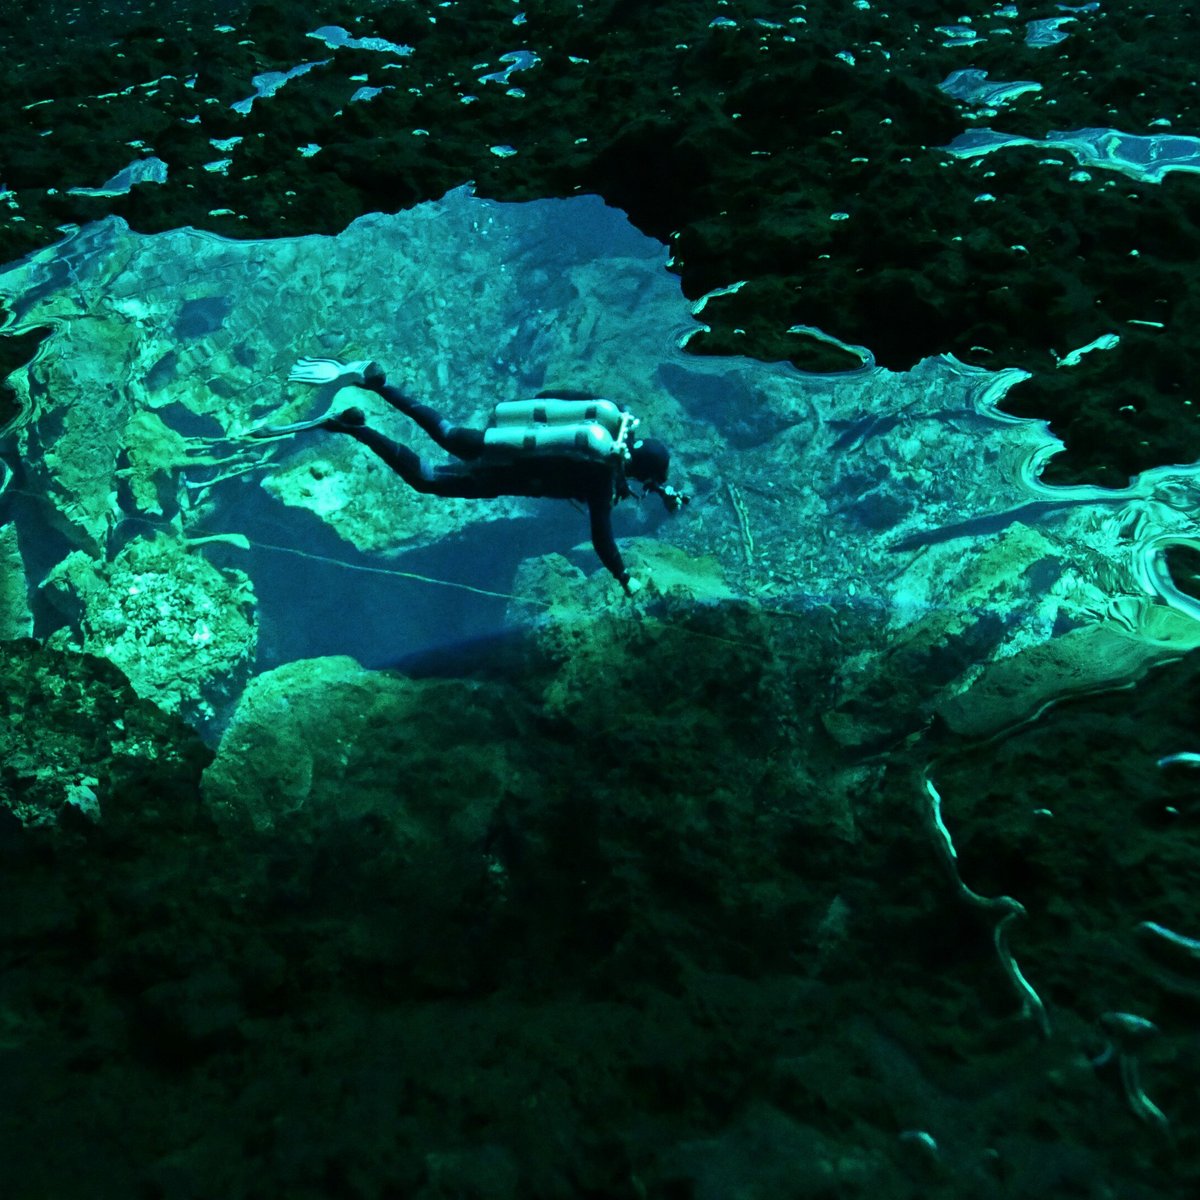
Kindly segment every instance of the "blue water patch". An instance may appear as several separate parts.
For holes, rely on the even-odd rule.
[[[129,193],[134,185],[145,183],[165,184],[168,176],[168,164],[153,155],[133,162],[97,188],[77,187],[67,189],[68,194],[101,197],[111,197]]]
[[[317,67],[327,65],[332,59],[302,63],[286,72],[274,71],[267,72],[254,76],[252,81],[255,91],[253,95],[230,105],[233,109],[244,115],[249,113],[256,100],[271,97],[281,88],[293,79],[303,75]]]
[[[938,86],[940,90],[968,104],[975,106],[998,107],[1028,93],[1040,91],[1043,85],[1033,81],[1018,81],[1006,82],[989,80],[988,71],[975,68],[969,68],[953,72]]]
[[[671,446],[670,482],[694,501],[673,519],[654,503],[617,505],[613,530],[643,578],[794,614],[821,595],[854,619],[855,677],[866,681],[901,649],[950,641],[973,649],[961,681],[925,678],[931,695],[955,694],[986,667],[1043,647],[1087,626],[1140,645],[1134,662],[1200,645],[1200,605],[1174,588],[1161,560],[1170,546],[1199,543],[1200,466],[1184,464],[1147,470],[1123,489],[1042,484],[1044,463],[1062,447],[1041,422],[1010,417],[998,405],[1025,373],[969,367],[945,355],[893,373],[860,354],[861,367],[822,375],[744,358],[691,355],[682,350],[702,311],[667,268],[669,251],[595,196],[502,205],[460,190],[405,212],[362,216],[339,235],[237,241],[188,228],[144,236],[111,216],[0,272],[4,334],[51,327],[34,360],[10,376],[18,411],[3,449],[19,455],[75,556],[63,571],[88,571],[82,644],[115,660],[148,695],[161,693],[169,653],[190,673],[194,708],[249,654],[204,633],[238,596],[277,645],[258,660],[363,651],[347,630],[369,628],[377,662],[499,632],[555,579],[568,614],[617,589],[588,545],[588,520],[566,503],[512,495],[485,502],[419,496],[354,440],[319,427],[329,408],[360,406],[370,427],[424,455],[437,451],[401,413],[354,384],[295,382],[296,357],[378,359],[391,377],[457,424],[481,429],[500,401],[527,399],[548,389],[586,391],[628,404],[640,431]],[[151,551],[176,563],[175,595],[162,609],[127,591],[121,565]],[[1060,694],[1057,668],[1023,684],[1022,705]],[[264,442],[252,435],[264,426],[304,425],[303,434]],[[1098,655],[1077,667],[1111,683]],[[138,664],[153,637],[158,676]],[[305,591],[319,570],[321,592]]]
[[[1042,139],[1029,138],[985,128],[967,131],[944,148],[960,158],[976,158],[1007,147],[1030,146],[1067,151],[1082,165],[1117,171],[1147,183],[1158,183],[1171,171],[1200,173],[1200,138],[1171,134],[1133,135],[1109,128],[1090,127],[1066,132],[1051,131]]]
[[[175,335],[183,340],[193,339],[214,333],[222,327],[232,307],[232,301],[226,296],[210,296],[186,301],[182,306],[174,326]]]
[[[359,49],[374,52],[388,53],[403,56],[411,55],[414,49],[410,46],[394,43],[382,38],[374,37],[359,38],[353,36],[341,26],[323,26],[307,34],[307,36],[322,41],[331,48]]]
[[[506,64],[505,68],[501,71],[489,73],[478,77],[478,82],[483,83],[493,82],[506,85],[513,73],[530,69],[542,61],[535,52],[525,49],[520,49],[500,55],[499,62]]]

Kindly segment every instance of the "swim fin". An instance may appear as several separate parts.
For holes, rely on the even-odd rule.
[[[246,432],[245,436],[261,440],[287,437],[294,434],[319,427],[336,416],[335,410],[331,409],[324,414],[309,420],[282,425],[265,425]]]

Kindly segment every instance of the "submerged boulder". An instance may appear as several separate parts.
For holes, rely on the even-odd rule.
[[[512,771],[512,725],[497,687],[463,680],[414,680],[393,672],[367,670],[347,656],[293,662],[256,677],[246,689],[218,747],[216,759],[203,778],[205,800],[226,818],[264,828],[297,814],[318,823],[378,814],[415,842],[454,834],[479,839]]]
[[[209,756],[199,739],[182,721],[137,696],[128,679],[105,657],[44,647],[30,638],[0,642],[0,803],[27,825],[53,824],[68,806],[92,820],[108,820],[110,800],[119,800],[134,821],[146,819],[153,808],[194,801],[199,773]]]
[[[111,562],[103,562],[82,551],[73,552],[52,570],[41,585],[70,619],[77,633],[62,630],[55,641],[104,656],[119,668],[141,696],[200,725],[207,723],[230,695],[236,695],[254,657],[257,640],[256,601],[250,580],[242,571],[218,569],[179,538],[162,533],[154,538],[131,541]]]
[[[27,582],[23,562],[20,554],[15,524],[0,525],[0,638],[28,637],[33,631],[33,623],[27,595]]]

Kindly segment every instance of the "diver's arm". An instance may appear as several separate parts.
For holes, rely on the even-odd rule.
[[[607,494],[602,495],[594,494],[588,500],[591,538],[594,549],[600,560],[628,594],[632,594],[631,580],[613,536],[611,517],[611,502]]]

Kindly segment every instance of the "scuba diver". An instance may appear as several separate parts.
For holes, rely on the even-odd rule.
[[[633,495],[629,480],[642,485],[642,495],[656,493],[670,513],[676,511],[691,499],[668,486],[669,450],[659,439],[633,437],[638,420],[610,400],[567,391],[544,393],[533,400],[499,403],[487,428],[481,430],[452,424],[432,407],[418,402],[388,383],[383,369],[374,361],[344,363],[335,359],[302,358],[289,373],[289,382],[319,385],[355,386],[372,392],[410,418],[457,462],[433,466],[419,455],[368,426],[362,409],[352,408],[314,420],[256,430],[251,437],[279,437],[313,427],[348,435],[373,451],[413,489],[424,494],[472,499],[516,496],[573,500],[587,505],[592,544],[599,559],[630,596],[642,586],[627,571],[612,531],[611,512],[616,503]]]

